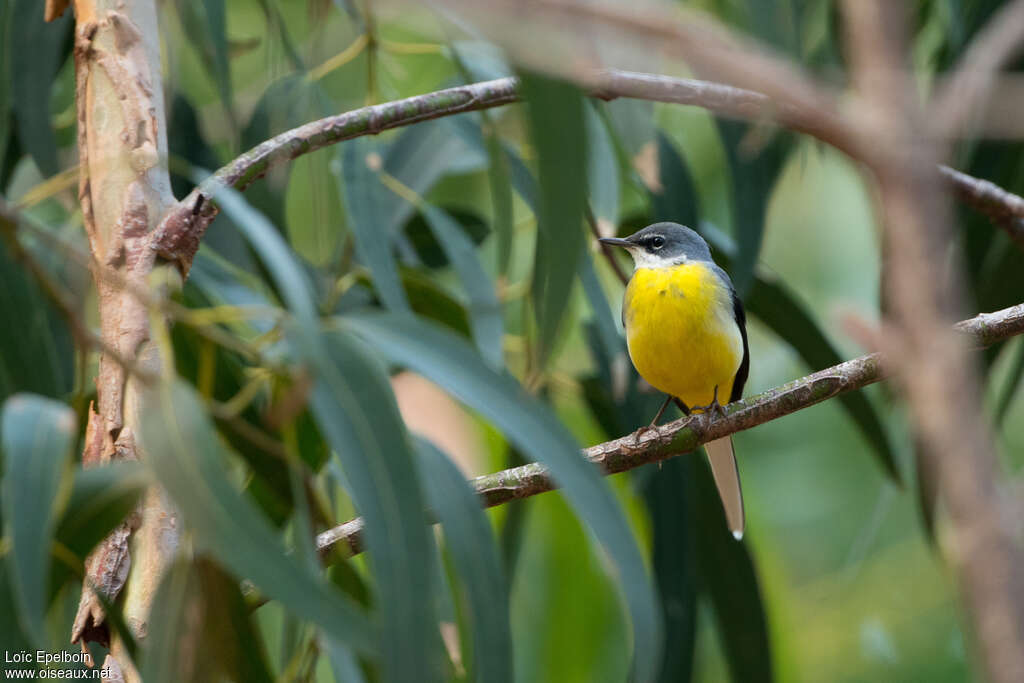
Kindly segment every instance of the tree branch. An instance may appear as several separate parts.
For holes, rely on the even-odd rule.
[[[339,142],[449,115],[482,110],[520,101],[518,82],[510,77],[447,89],[320,119],[280,134],[234,159],[167,212],[151,239],[151,246],[162,258],[177,263],[182,273],[187,274],[204,232],[218,212],[211,199],[217,186],[225,185],[241,190],[274,168],[302,155]],[[814,114],[790,105],[779,105],[763,93],[706,81],[616,70],[599,71],[585,81],[594,97],[607,100],[623,97],[701,107],[721,116],[747,120],[773,120],[785,127],[814,137],[858,159],[861,151],[854,137],[836,133],[837,127]],[[941,175],[957,197],[991,217],[1019,243],[1024,229],[1024,199],[987,182],[948,168]]]
[[[690,415],[659,427],[642,431],[584,449],[583,456],[600,466],[605,474],[614,474],[691,451],[704,443],[757,426],[887,378],[890,374],[880,353],[873,353],[831,367],[726,406],[724,417],[716,417],[710,413]],[[557,489],[543,465],[532,463],[479,477],[469,481],[486,508]],[[981,347],[1024,333],[1024,303],[993,313],[982,314],[956,324],[955,328]],[[363,552],[362,519],[357,518],[318,534],[317,546],[321,553],[326,553],[343,543],[352,554]]]

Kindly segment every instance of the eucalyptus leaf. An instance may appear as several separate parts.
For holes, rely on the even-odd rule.
[[[10,32],[0,49],[7,50],[10,80],[10,102],[14,112],[19,140],[23,148],[30,154],[44,177],[51,176],[59,171],[56,136],[51,121],[50,101],[51,92],[57,73],[70,54],[73,19],[68,11],[60,18],[47,24],[43,18],[43,8],[37,0],[9,0],[11,7]]]
[[[22,628],[37,647],[44,648],[47,642],[44,619],[47,611],[51,545],[59,507],[62,501],[60,495],[62,479],[68,467],[76,436],[76,420],[70,408],[53,400],[30,394],[17,394],[4,401],[0,423],[3,452],[2,510],[5,529],[3,534],[11,541],[9,550],[11,587]]]
[[[550,410],[530,398],[508,375],[498,374],[486,366],[461,339],[434,325],[412,317],[386,313],[350,314],[337,320],[340,328],[354,331],[393,362],[403,365],[435,382],[495,424],[510,442],[525,455],[546,465],[572,505],[610,555],[632,619],[634,650],[634,674],[637,681],[653,681],[661,649],[660,627],[653,587],[623,512],[597,468],[580,456],[578,446]]]
[[[428,225],[447,256],[458,276],[469,300],[468,309],[474,340],[484,359],[495,369],[503,366],[502,342],[503,338],[503,312],[493,283],[480,261],[474,245],[448,213],[434,206],[424,205],[422,211]]]
[[[498,683],[512,681],[512,648],[510,628],[509,599],[501,562],[489,523],[481,507],[479,499],[457,467],[432,443],[424,439],[417,439],[420,477],[428,494],[428,503],[437,514],[445,533],[445,542],[465,590],[473,642],[472,678],[481,683],[492,681]]]
[[[584,99],[579,89],[543,76],[524,73],[521,85],[524,99],[528,104],[531,137],[538,156],[540,203],[537,210],[537,236],[531,293],[539,332],[539,361],[543,365],[550,356],[565,317],[580,255],[585,243],[583,220],[586,191],[586,137],[584,131]]]
[[[755,139],[755,133],[766,134],[754,125],[719,118],[717,122],[732,172],[734,233],[736,237],[737,253],[730,274],[740,297],[744,298],[754,279],[754,269],[761,250],[768,203],[791,146],[791,136],[778,132],[770,132],[767,139]]]
[[[590,203],[596,217],[613,225],[617,225],[619,210],[619,173],[618,160],[612,139],[604,120],[597,111],[595,103],[589,102],[584,108],[584,122],[586,131],[587,175]]]
[[[394,207],[400,200],[381,184],[374,167],[382,163],[378,146],[365,138],[357,138],[341,145],[342,175],[342,191],[348,216],[348,223],[355,240],[356,252],[360,260],[371,272],[375,289],[384,304],[394,310],[409,310],[409,303],[402,287],[392,248],[394,233],[391,227],[396,216]]]
[[[736,542],[728,531],[722,507],[705,457],[687,457],[680,460],[686,465],[686,496],[689,506],[690,533],[694,540],[694,556],[697,579],[711,601],[725,656],[734,682],[745,683],[770,682],[773,678],[772,654],[765,611],[757,574],[746,542]]]
[[[417,478],[413,452],[388,381],[379,363],[347,332],[326,333],[317,343],[296,343],[317,378],[312,395],[313,412],[322,431],[339,458],[355,504],[365,522],[365,537],[377,590],[376,598],[381,614],[380,646],[385,680],[410,680],[429,681],[441,679],[440,654],[433,645],[437,640],[431,577],[427,570],[433,547],[425,517],[425,503]]]
[[[141,438],[151,466],[162,485],[175,501],[199,549],[212,555],[225,567],[241,578],[249,578],[266,596],[280,601],[289,612],[318,624],[333,636],[363,652],[372,653],[377,646],[376,631],[361,608],[348,597],[329,588],[322,579],[287,554],[277,533],[265,518],[231,484],[226,470],[225,455],[214,430],[193,392],[181,383],[162,385],[152,391],[144,402]]]

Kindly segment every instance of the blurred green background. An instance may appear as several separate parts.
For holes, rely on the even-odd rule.
[[[382,240],[412,310],[476,344],[481,359],[518,379],[585,446],[620,436],[647,422],[659,399],[637,385],[622,344],[618,316],[622,287],[581,221],[564,240],[538,231],[536,214],[547,196],[573,204],[573,173],[588,179],[587,199],[602,229],[624,234],[659,219],[687,222],[739,265],[747,305],[752,359],[748,396],[847,358],[867,352],[847,330],[879,320],[879,230],[869,188],[855,164],[818,142],[763,125],[718,121],[701,109],[634,101],[582,100],[575,88],[529,73],[532,116],[524,103],[428,122],[309,153],[254,184],[243,196],[285,238],[323,316],[391,306],[381,282],[389,277],[360,247],[360,240]],[[750,521],[746,542],[757,580],[715,562],[746,562],[743,547],[727,547],[701,461],[691,456],[609,478],[658,586],[666,636],[660,681],[959,681],[971,679],[970,638],[949,569],[941,559],[942,511],[933,535],[926,524],[904,408],[888,386],[872,386],[858,405],[833,400],[734,436]],[[178,197],[189,191],[192,169],[211,171],[270,136],[316,118],[464,83],[519,73],[489,37],[424,12],[352,2],[170,0],[159,4],[172,172]],[[97,328],[95,296],[83,263],[52,247],[52,238],[87,254],[76,197],[74,78],[69,17],[44,27],[36,0],[6,0],[0,7],[0,191],[27,216],[20,230],[4,230],[0,301],[8,331],[0,336],[0,399],[25,390],[53,397],[74,409],[82,432],[96,354],[80,346],[26,264],[33,261],[90,325]],[[173,332],[178,372],[209,411],[234,484],[300,557],[302,524],[286,474],[300,472],[316,532],[353,516],[347,473],[305,411],[290,427],[266,420],[295,379],[277,319],[219,323],[180,314]],[[561,495],[550,493],[487,511],[508,585],[515,681],[626,681],[631,667],[631,629],[612,562]],[[770,45],[836,86],[845,85],[841,19],[832,0],[706,0],[689,4]],[[430,439],[470,476],[498,471],[526,458],[472,403],[468,408],[391,357],[392,387],[407,428]],[[283,294],[272,267],[236,225],[246,218],[229,210],[213,223],[178,302],[188,309],[275,304]],[[253,611],[256,633],[240,647],[280,680],[345,680],[344,661],[310,623],[277,599]],[[954,252],[966,262],[972,312],[1019,303],[1024,287],[1019,252],[986,219],[959,208]],[[912,1],[914,68],[923,92],[951,65],[999,2],[987,0]],[[988,410],[1008,476],[1019,476],[1024,444],[1024,402],[1018,397],[1024,345],[1016,339],[979,356]],[[445,642],[444,680],[464,679],[475,651],[450,547],[438,531],[440,555],[426,558],[421,571],[437,574],[436,608]],[[32,641],[23,606],[5,592],[0,607],[8,646],[64,647],[80,588],[72,575],[49,585],[46,641]],[[1018,141],[967,140],[956,148],[955,167],[1024,193],[1024,150]],[[583,247],[560,304],[536,301],[538,256],[571,264]],[[283,470],[240,438],[222,412],[229,405],[235,418],[267,430],[293,458]],[[363,557],[330,570],[334,585],[357,597],[376,579]],[[260,353],[257,361],[201,333],[213,326]],[[84,475],[68,465],[53,511],[67,520],[66,491]],[[439,229],[426,206],[447,211],[457,235]],[[453,268],[450,250],[474,244],[467,266]],[[245,575],[223,558],[212,558],[234,586]],[[384,675],[370,656],[361,660],[361,674],[378,681]],[[12,512],[5,507],[5,562],[11,559]],[[762,602],[729,606],[759,586]],[[763,651],[758,619],[763,608],[770,650]],[[554,326],[534,314],[540,306],[554,306]],[[902,476],[899,486],[880,463],[888,458]],[[11,423],[4,422],[5,450],[15,443]],[[538,137],[537,128],[568,125]]]

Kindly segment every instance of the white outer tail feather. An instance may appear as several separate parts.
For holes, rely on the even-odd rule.
[[[738,540],[742,539],[745,528],[745,519],[741,488],[737,465],[730,435],[704,445],[710,463],[713,476],[725,513],[727,522],[734,537]]]

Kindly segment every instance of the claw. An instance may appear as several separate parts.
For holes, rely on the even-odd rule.
[[[712,413],[717,418],[721,418],[726,416],[724,407],[719,403],[718,394],[718,385],[715,385],[712,402],[705,406],[693,406],[691,410],[707,413]]]

